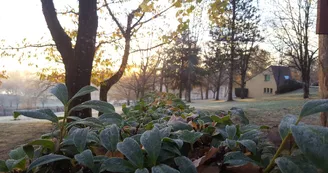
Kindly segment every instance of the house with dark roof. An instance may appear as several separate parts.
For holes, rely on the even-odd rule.
[[[246,87],[248,90],[248,97],[257,98],[263,97],[266,96],[275,95],[276,92],[279,86],[282,86],[285,82],[287,80],[292,79],[290,67],[280,66],[271,66],[259,74],[258,74],[249,79],[246,83]]]

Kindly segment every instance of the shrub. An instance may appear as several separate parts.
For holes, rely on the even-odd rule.
[[[315,82],[314,82],[310,85],[313,86],[319,86],[319,82],[317,81]]]
[[[301,89],[303,86],[303,84],[295,80],[289,79],[291,80],[285,80],[284,84],[278,87],[276,93],[277,94],[281,94],[293,91],[299,89]]]
[[[241,97],[242,88],[235,88],[235,93],[236,97]],[[248,97],[248,89],[246,88],[244,88],[244,96],[247,97]]]
[[[246,117],[245,112],[238,108],[232,108],[229,112],[221,111],[212,112],[204,111],[196,111],[171,95],[160,93],[151,95],[146,99],[142,100],[132,107],[123,106],[123,115],[118,115],[111,104],[94,100],[85,102],[69,110],[68,108],[73,99],[96,90],[94,87],[88,86],[83,88],[72,98],[68,101],[66,85],[59,84],[51,91],[65,106],[64,117],[57,117],[51,110],[45,109],[30,111],[17,111],[14,115],[15,119],[21,115],[34,118],[49,120],[57,126],[56,130],[9,152],[10,159],[0,162],[0,172],[91,172],[96,173],[100,172],[163,173],[179,172],[184,173],[195,173],[207,166],[216,167],[223,172],[233,168],[239,167],[247,171],[243,166],[251,164],[259,173],[263,168],[265,172],[269,172],[276,168],[285,173],[294,172],[315,172],[319,169],[328,171],[326,152],[328,148],[328,128],[322,127],[305,125],[300,123],[302,118],[320,112],[328,111],[328,100],[309,101],[305,104],[299,117],[292,115],[285,116],[279,126],[280,135],[283,141],[278,150],[268,141],[262,131],[269,127],[263,126],[251,125]],[[104,113],[100,117],[96,118],[91,117],[84,119],[68,116],[71,111],[84,109],[91,108]],[[292,154],[283,154],[284,145],[292,135],[297,145],[288,152]],[[234,122],[233,117],[237,117],[238,121]]]

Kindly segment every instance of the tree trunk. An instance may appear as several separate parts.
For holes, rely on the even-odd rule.
[[[140,91],[138,91],[137,90],[136,95],[137,101],[140,97]]]
[[[205,98],[206,100],[209,99],[209,91],[208,86],[205,90]]]
[[[202,84],[200,84],[200,88],[201,96],[201,100],[203,100],[204,99],[203,94],[203,88]]]
[[[100,94],[99,96],[101,101],[108,101],[107,94],[111,87],[118,82],[123,75],[127,64],[130,52],[130,32],[127,32],[127,35],[125,39],[125,47],[123,56],[121,65],[119,70],[110,78],[100,83]]]
[[[310,73],[304,72],[304,75],[302,72],[303,87],[303,97],[304,99],[309,98],[309,88],[310,84],[309,77],[310,79],[309,74]]]
[[[169,91],[169,85],[168,84],[166,85],[165,86],[166,93],[170,92]]]
[[[213,91],[213,99],[215,99],[216,93],[216,91]]]
[[[142,86],[140,93],[140,98],[144,98],[145,92],[144,86],[143,88]]]
[[[245,75],[247,74],[242,74],[241,77],[241,94],[240,92],[241,96],[241,99],[245,99],[246,95],[245,90],[245,83],[246,85],[245,78],[246,78]]]
[[[187,96],[187,102],[189,102],[190,104],[191,100],[191,78],[190,80],[191,76],[190,72],[191,74],[190,70],[188,70],[188,74],[187,89],[186,88]]]
[[[320,90],[319,90],[321,98],[324,99],[328,99],[328,35],[319,35],[319,86]],[[327,127],[328,125],[327,121],[328,113],[328,112],[322,112],[321,115],[321,125]]]
[[[231,41],[230,57],[230,61],[229,78],[229,86],[228,84],[229,91],[227,101],[233,101],[232,92],[233,94],[233,77],[234,65],[235,47],[235,29],[236,11],[236,0],[232,0],[232,7],[233,5],[232,14],[233,15],[232,18]]]
[[[76,93],[83,87],[89,85],[90,85],[91,73],[92,66],[88,68],[85,67],[86,64],[82,65],[83,61],[77,61],[76,64],[79,67],[73,66],[69,66],[67,67],[66,76],[65,82],[68,89],[68,95],[70,99]],[[69,109],[75,106],[91,99],[91,95],[87,93],[87,95],[82,96],[75,99],[73,101],[70,105]],[[83,109],[85,110],[77,111],[73,112],[70,116],[76,116],[82,118],[90,117],[91,115],[91,109]],[[77,69],[81,69],[80,71]],[[86,68],[81,68],[84,67]]]
[[[184,62],[185,61],[181,60],[180,75],[180,77],[179,81],[180,79],[179,83],[180,81],[179,86],[179,98],[181,99],[182,98],[183,86],[183,68],[182,70]]]
[[[182,99],[183,88],[182,87],[182,81],[180,81],[179,92],[179,98]]]
[[[152,87],[154,93],[156,90],[156,71],[154,75]]]
[[[160,83],[159,86],[160,84],[159,92],[163,92],[163,84],[164,82],[163,69],[161,73]]]
[[[160,92],[163,92],[164,76],[164,73],[166,61],[164,59],[163,64],[161,71],[160,84],[160,89],[159,87]]]
[[[92,65],[93,60],[95,52],[95,48],[97,29],[98,25],[97,6],[97,0],[79,0],[79,20],[77,38],[74,50],[71,42],[71,38],[67,35],[62,26],[61,26],[57,17],[56,10],[53,3],[53,0],[41,0],[42,4],[43,13],[47,24],[53,39],[59,52],[60,52],[65,68],[65,83],[68,89],[68,97],[71,98],[79,90],[83,87],[90,84]],[[91,117],[91,109],[85,109],[81,111],[74,111],[71,115],[80,117],[81,118]],[[71,103],[70,108],[83,102],[91,99],[91,95],[87,94],[76,99]]]
[[[187,94],[187,102],[190,103],[191,101],[191,90],[189,86],[188,85]]]
[[[127,24],[125,30],[123,30],[123,27],[117,21],[117,25],[118,25],[125,40],[124,51],[122,58],[122,61],[119,69],[113,76],[108,79],[104,80],[100,85],[100,92],[99,94],[100,100],[108,102],[107,101],[107,94],[111,87],[119,81],[123,75],[127,65],[128,59],[130,54],[130,50],[131,34],[132,30],[134,26],[132,26],[132,22],[135,16],[134,15],[139,9],[137,11],[135,10],[127,16]],[[115,19],[115,17],[113,16],[111,17]],[[99,112],[99,116],[101,113],[102,112]]]
[[[220,86],[218,86],[217,89],[216,94],[217,92],[216,96],[216,99],[214,100],[219,100]]]

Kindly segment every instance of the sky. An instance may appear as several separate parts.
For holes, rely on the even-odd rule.
[[[42,11],[41,2],[40,0],[12,0],[8,1],[0,1],[0,22],[5,27],[0,27],[0,40],[4,42],[5,46],[9,45],[16,46],[18,42],[20,44],[25,37],[30,43],[37,43],[41,38],[44,40],[51,40],[51,36],[46,24]],[[32,62],[37,63],[38,67],[44,67],[50,64],[48,61],[44,59],[45,55],[40,55],[36,62],[31,59],[18,63],[16,59],[11,58],[13,57],[1,57],[0,68],[7,70],[25,69],[34,70],[27,65]],[[54,0],[55,8],[59,11],[64,11],[65,7],[70,6],[76,7],[77,0]],[[116,25],[103,20],[99,19],[99,23],[98,30],[105,29],[105,30],[116,29]],[[63,27],[70,28],[74,26],[68,18],[58,17]],[[125,9],[129,11],[129,7],[137,7],[137,2],[133,0],[133,4],[129,3],[129,6],[123,9],[113,6],[112,9],[116,14]],[[114,51],[111,51],[111,57],[115,61],[117,61],[121,55],[112,53]],[[148,42],[149,38],[146,34],[143,39],[139,39],[139,42]],[[136,54],[132,54],[130,60],[132,62],[136,61]],[[175,28],[178,22],[173,22],[172,28],[171,29]],[[169,16],[175,15],[175,13],[170,13]],[[127,20],[122,18],[120,21],[125,21]],[[160,21],[158,21],[157,24],[159,26]],[[35,51],[35,48],[30,50]],[[147,48],[142,46],[141,46],[141,48]]]
[[[16,43],[21,43],[23,38],[25,38],[31,42],[38,42],[42,37],[46,40],[51,40],[50,33],[47,27],[44,17],[42,13],[41,2],[40,0],[2,0],[0,3],[0,21],[1,25],[0,30],[0,40],[5,40],[5,44],[16,45]],[[262,33],[264,37],[269,38],[271,33],[275,31],[270,30],[265,22],[268,18],[272,17],[271,12],[273,5],[271,0],[258,0],[262,22],[261,26],[264,32]],[[0,66],[0,70],[3,69],[9,70],[16,69],[20,70],[33,69],[27,65],[31,63],[31,59],[27,61],[23,61],[20,65],[17,60],[10,57],[1,57]],[[55,5],[58,10],[68,5],[74,6],[77,2],[77,0],[55,0]],[[38,66],[41,67],[49,65],[48,61],[44,59],[45,55],[40,55],[37,60]],[[260,46],[268,51],[273,52],[273,47],[267,42],[263,42]],[[101,28],[112,28],[113,23],[100,22]],[[63,26],[69,26],[72,24],[65,18],[59,18]],[[175,13],[171,12],[165,22],[172,21],[170,18],[174,17]],[[138,59],[138,55],[132,55],[130,60],[135,61]],[[175,28],[177,23],[173,23],[167,27]],[[161,25],[161,19],[152,25]],[[112,58],[114,59],[121,56],[118,54],[114,54]],[[122,9],[113,7],[115,8],[112,10],[117,12]],[[32,58],[32,62],[36,62]],[[147,34],[145,38],[147,40]]]

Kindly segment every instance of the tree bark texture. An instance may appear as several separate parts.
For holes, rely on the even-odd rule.
[[[216,90],[217,90],[216,93],[217,91],[216,98],[215,100],[219,100],[220,90],[221,86],[218,86]]]
[[[233,14],[232,21],[231,38],[230,57],[230,61],[229,78],[229,82],[228,87],[229,91],[228,92],[228,96],[227,101],[233,101],[233,96],[232,98],[233,92],[233,79],[234,65],[235,47],[235,29],[236,11],[236,0],[232,0],[233,9],[232,10],[232,16]]]
[[[75,47],[73,48],[70,37],[66,33],[61,25],[58,20],[56,10],[54,6],[53,0],[41,0],[42,4],[43,13],[47,24],[53,39],[59,52],[60,52],[65,68],[65,83],[68,89],[68,97],[70,98],[76,94],[81,88],[85,86],[90,85],[92,66],[93,58],[94,60],[96,37],[98,24],[97,7],[97,0],[79,0],[79,18],[78,31],[76,43]],[[70,116],[77,116],[81,118],[91,117],[91,109],[85,109],[81,111],[74,111]],[[70,106],[70,108],[77,105],[82,103],[91,99],[91,95],[87,94],[78,98],[74,100]]]
[[[108,100],[107,94],[111,87],[118,82],[123,75],[126,68],[130,52],[130,43],[131,39],[130,32],[126,32],[128,33],[126,38],[125,39],[125,45],[124,52],[121,65],[119,69],[113,76],[106,80],[100,83],[100,100],[103,101],[108,101],[107,98]]]
[[[245,99],[246,95],[245,91],[245,87],[246,81],[245,83],[246,77],[246,72],[245,74],[241,74],[241,99]]]
[[[309,98],[310,94],[309,90],[310,84],[310,75],[309,71],[307,72],[303,71],[305,72],[302,72],[303,89],[303,97],[304,99]]]
[[[323,99],[328,99],[328,35],[322,35],[324,34],[320,35],[319,36],[319,85],[320,91],[319,89],[320,95],[320,97]],[[320,117],[322,126],[328,126],[327,120],[328,114],[328,112],[322,112]]]
[[[181,99],[182,98],[183,88],[184,84],[183,86],[183,79],[182,81],[183,77],[183,73],[184,61],[182,57],[181,59],[180,72],[179,76],[180,74],[180,79],[179,83],[180,81],[179,86],[179,98]]]
[[[203,85],[201,83],[200,86],[201,100],[205,99],[204,98],[203,95]]]
[[[209,89],[207,85],[205,88],[205,99],[208,100],[209,99],[208,95],[209,97]]]

